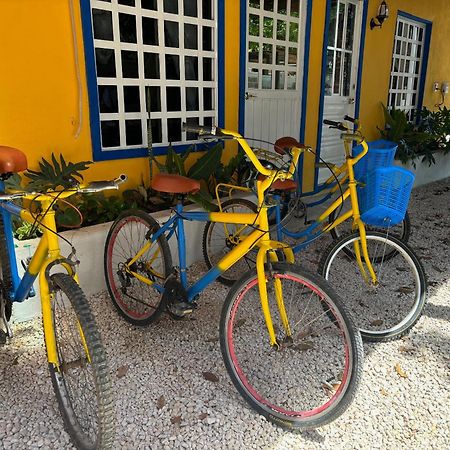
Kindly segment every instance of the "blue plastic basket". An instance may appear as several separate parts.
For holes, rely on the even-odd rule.
[[[358,195],[361,217],[364,223],[374,226],[383,227],[387,227],[395,225],[399,223],[404,219],[415,177],[413,173],[405,169],[394,166],[376,169],[367,174],[367,186],[358,188]]]
[[[354,167],[355,177],[357,181],[366,182],[366,178],[368,173],[380,167],[387,167],[392,165],[397,147],[397,144],[393,142],[385,140],[376,140],[368,143],[369,148],[367,153]],[[353,148],[353,157],[355,157],[361,153],[363,149],[362,145],[358,145]]]

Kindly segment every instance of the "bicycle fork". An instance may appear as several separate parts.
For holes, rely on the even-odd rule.
[[[279,261],[275,251],[277,248],[283,251],[288,262],[294,262],[294,255],[291,248],[280,242],[270,240],[265,243],[261,244],[256,259],[256,266],[260,299],[262,309],[270,339],[270,345],[274,347],[278,350],[281,348],[281,343],[277,339],[270,310],[267,288],[267,283],[270,279],[270,275],[266,277],[265,265],[266,261],[270,263]],[[274,279],[274,289],[277,306],[281,321],[286,334],[286,341],[292,342],[292,334],[288,316],[286,310],[283,297],[283,291],[280,279]]]

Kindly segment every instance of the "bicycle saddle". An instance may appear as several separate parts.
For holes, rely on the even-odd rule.
[[[0,174],[15,173],[23,171],[27,169],[27,159],[25,154],[21,151],[17,149],[10,147],[4,146],[0,146]]]
[[[192,194],[198,192],[200,189],[200,181],[192,179],[180,175],[172,174],[162,174],[158,173],[153,179],[151,185],[154,190],[167,193],[180,194]]]
[[[286,153],[286,148],[289,148],[294,146],[300,148],[304,147],[304,144],[299,143],[295,138],[287,136],[277,139],[277,140],[274,144],[274,149],[278,154],[283,155]]]

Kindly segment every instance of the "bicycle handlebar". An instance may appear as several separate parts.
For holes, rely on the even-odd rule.
[[[236,139],[239,143],[258,172],[267,177],[273,176],[277,179],[289,179],[293,177],[300,154],[305,151],[306,147],[292,147],[292,159],[288,171],[275,171],[264,167],[258,159],[255,153],[248,144],[244,137],[238,133],[233,131],[224,129],[214,126],[189,125],[183,122],[183,130],[189,132],[198,133],[202,139],[214,138],[227,139]]]
[[[56,194],[60,198],[65,198],[78,193],[94,193],[106,190],[118,189],[119,185],[127,180],[128,177],[124,174],[122,174],[114,180],[100,181],[94,181],[84,186],[77,186],[59,191],[37,192],[16,192],[8,194],[0,194],[0,201],[6,201],[15,199],[28,197],[33,198],[37,196],[50,197],[54,199]]]
[[[343,123],[326,119],[324,119],[323,122],[325,125],[329,125],[331,127],[329,128],[334,128],[338,129],[342,131],[348,131],[348,127],[343,124]]]

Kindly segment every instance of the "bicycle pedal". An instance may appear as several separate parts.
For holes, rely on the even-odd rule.
[[[173,303],[167,307],[169,313],[177,318],[182,318],[192,313],[197,307],[198,306],[194,303],[190,303],[181,301],[182,302],[177,302]]]

